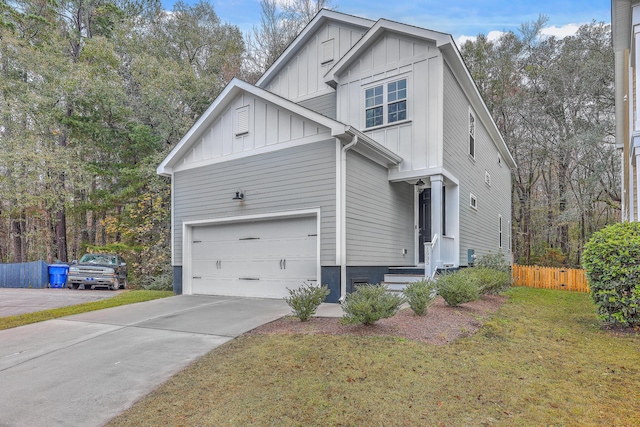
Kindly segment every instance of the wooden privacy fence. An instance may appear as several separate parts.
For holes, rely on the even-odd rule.
[[[589,292],[585,271],[581,269],[557,268],[534,266],[524,266],[514,264],[512,267],[512,286],[518,286],[562,290],[566,290],[584,292]]]

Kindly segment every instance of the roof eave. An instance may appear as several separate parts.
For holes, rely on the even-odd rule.
[[[368,19],[341,13],[326,9],[322,9],[316,15],[305,27],[300,33],[289,45],[273,64],[265,72],[255,84],[259,87],[264,87],[269,84],[272,78],[275,77],[288,62],[289,60],[306,42],[315,33],[316,29],[329,20],[333,20],[342,22],[361,27],[367,29],[374,25],[374,21]]]

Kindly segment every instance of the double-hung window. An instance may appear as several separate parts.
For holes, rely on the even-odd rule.
[[[371,87],[365,90],[365,110],[366,128],[378,126],[408,119],[407,118],[407,80],[403,79],[381,85]]]
[[[383,86],[377,86],[372,88],[367,89],[365,93],[366,115],[366,127],[370,127],[382,125],[384,120],[383,107],[384,105]]]

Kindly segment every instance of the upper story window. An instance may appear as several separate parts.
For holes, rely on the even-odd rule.
[[[469,114],[469,155],[473,158],[475,158],[475,117],[471,111],[470,109]]]
[[[365,106],[366,128],[378,126],[408,119],[407,118],[407,80],[403,79],[381,85],[371,87],[365,90]]]

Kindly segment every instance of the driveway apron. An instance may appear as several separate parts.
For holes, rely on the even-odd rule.
[[[102,310],[0,331],[0,426],[81,426],[86,427],[103,425],[161,384],[171,376],[214,348],[256,327],[290,313],[289,308],[283,300],[258,299],[214,296],[190,296],[184,295]]]

